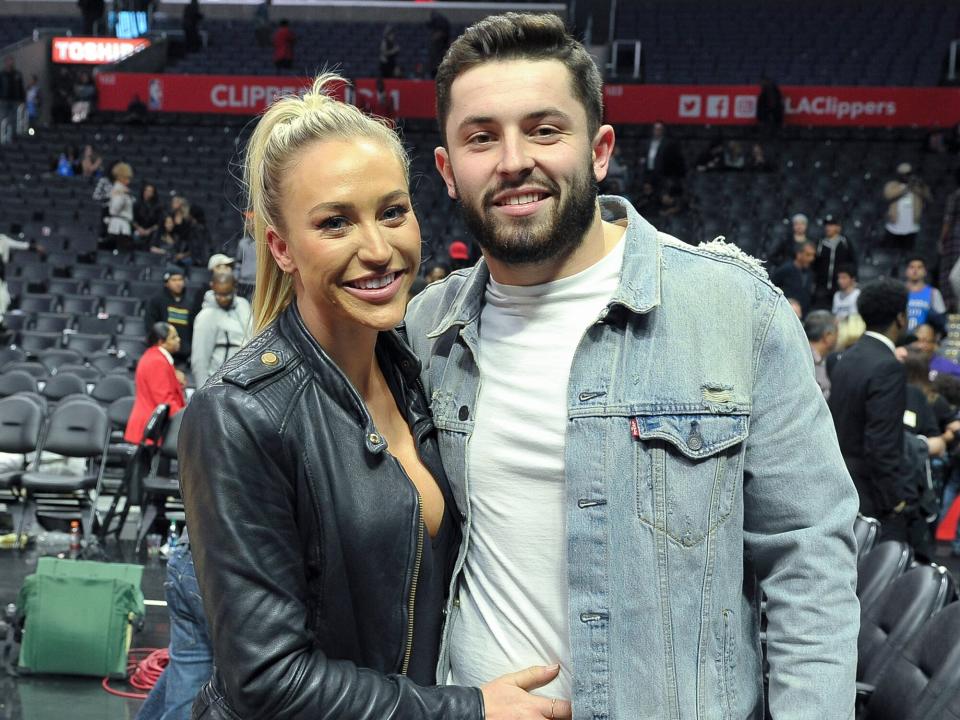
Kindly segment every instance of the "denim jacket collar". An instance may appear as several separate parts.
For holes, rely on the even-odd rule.
[[[661,262],[661,250],[655,228],[635,211],[629,201],[617,196],[601,196],[599,202],[604,215],[612,222],[626,221],[626,232],[623,264],[617,289],[610,304],[623,306],[634,313],[642,314],[648,312],[660,304]],[[455,325],[463,327],[475,322],[479,317],[490,272],[485,260],[481,259],[469,272],[468,279],[461,287],[448,311],[434,328],[428,332],[428,337],[438,337]]]

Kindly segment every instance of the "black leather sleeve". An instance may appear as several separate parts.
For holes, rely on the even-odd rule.
[[[865,421],[863,438],[864,456],[867,460],[872,480],[884,505],[881,510],[889,512],[902,498],[900,489],[903,447],[903,422],[906,405],[906,380],[904,368],[898,363],[880,368],[877,374],[868,381],[865,410]]]
[[[483,720],[482,696],[478,688],[417,686],[406,677],[380,674],[347,661],[327,658],[311,637],[307,621],[308,593],[295,518],[295,468],[284,447],[280,432],[280,418],[272,419],[256,397],[233,385],[214,383],[197,392],[185,413],[179,439],[181,477],[193,555],[213,642],[215,664],[222,680],[225,700],[233,713],[246,720],[288,718],[372,720]]]

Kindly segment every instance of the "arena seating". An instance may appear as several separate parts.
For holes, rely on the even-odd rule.
[[[931,0],[923,3],[880,0],[869,2],[822,0],[736,0],[720,3],[691,2],[687,0],[639,0],[617,4],[616,38],[642,41],[647,83],[757,83],[764,72],[781,84],[834,85],[938,85],[950,41],[959,35],[960,5],[949,0]]]

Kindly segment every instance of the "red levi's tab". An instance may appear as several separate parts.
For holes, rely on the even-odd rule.
[[[634,439],[640,439],[640,431],[638,423],[636,418],[630,418],[630,426],[631,434]]]

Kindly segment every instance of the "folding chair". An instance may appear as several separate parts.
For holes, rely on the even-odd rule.
[[[82,363],[82,356],[73,350],[62,348],[52,348],[38,353],[38,361],[51,373],[56,372],[61,366],[69,364],[77,364]]]
[[[43,387],[41,394],[51,403],[57,403],[69,395],[86,394],[86,382],[80,376],[70,373],[58,373],[50,378]]]
[[[107,375],[96,382],[96,384],[91,391],[90,395],[99,402],[105,405],[109,405],[120,398],[131,397],[135,396],[135,383],[130,378],[120,375]]]
[[[174,509],[183,512],[182,499],[179,482],[179,470],[177,464],[177,443],[183,412],[179,412],[169,418],[159,452],[154,455],[150,473],[143,478],[139,504],[141,511],[140,521],[138,525],[135,549],[138,553],[143,540],[158,517],[165,517],[168,503],[172,499],[176,505]],[[167,466],[161,473],[161,464]]]
[[[8,370],[0,374],[0,397],[12,396],[22,392],[31,392],[36,393],[38,389],[36,378],[26,371],[13,369],[15,370]]]
[[[139,498],[141,494],[141,483],[144,475],[149,472],[153,458],[158,449],[159,442],[164,436],[168,420],[169,405],[163,404],[157,406],[145,426],[141,440],[135,447],[124,473],[122,481],[100,526],[99,537],[102,541],[110,534],[115,534],[118,539],[125,523],[133,498]],[[118,446],[130,444],[121,442],[111,444],[111,451],[119,454],[126,451]],[[115,528],[110,528],[116,518],[117,524]]]
[[[20,526],[22,517],[22,499],[20,488],[22,474],[28,469],[28,455],[36,450],[40,441],[45,412],[43,404],[25,393],[0,399],[0,452],[19,455],[23,455],[22,467],[18,470],[0,473],[0,498],[5,502],[12,521],[12,528],[16,529]]]
[[[79,516],[84,538],[92,538],[96,512],[95,498],[100,492],[109,439],[109,420],[105,409],[90,398],[71,401],[63,400],[52,412],[35,458],[33,469],[22,474],[21,485],[25,500],[18,538],[29,532],[42,514],[49,517],[74,518]],[[70,458],[84,458],[86,462],[85,472],[78,476],[42,469],[43,452],[54,453]]]

